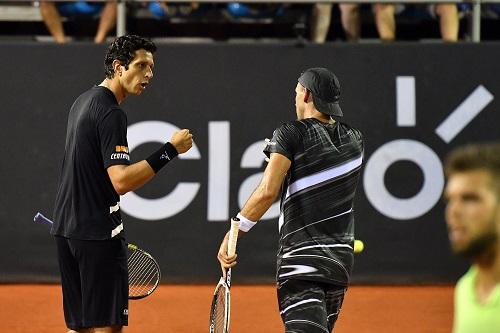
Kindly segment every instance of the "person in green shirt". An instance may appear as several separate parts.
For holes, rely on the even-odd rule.
[[[500,333],[500,143],[484,143],[464,146],[454,150],[447,159],[445,166],[446,175],[448,179],[444,195],[446,202],[445,214],[449,238],[453,252],[470,260],[472,264],[469,270],[458,282],[455,289],[455,301],[453,333]]]

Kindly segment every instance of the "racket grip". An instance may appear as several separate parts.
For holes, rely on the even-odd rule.
[[[45,224],[49,226],[52,226],[53,222],[47,218],[42,214],[40,212],[36,212],[38,213],[34,216],[34,222]]]
[[[228,255],[231,256],[235,254],[236,250],[236,246],[238,237],[240,222],[238,218],[235,217],[231,219],[231,227],[229,232],[228,249]]]

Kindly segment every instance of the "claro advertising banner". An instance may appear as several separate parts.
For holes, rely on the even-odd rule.
[[[193,148],[168,165],[146,186],[120,198],[127,239],[149,251],[160,262],[164,282],[208,283],[217,280],[220,270],[216,257],[219,244],[229,225],[229,218],[237,213],[260,180],[266,163],[262,151],[265,141],[281,123],[295,119],[294,90],[300,72],[309,67],[327,67],[336,73],[341,83],[341,105],[345,116],[342,120],[362,130],[365,140],[364,164],[355,207],[356,237],[365,241],[365,252],[356,256],[353,281],[359,283],[451,283],[465,270],[467,264],[450,253],[444,219],[442,194],[445,183],[443,164],[446,154],[453,148],[466,143],[498,140],[500,80],[500,44],[421,45],[417,44],[306,45],[300,48],[290,44],[161,44],[155,56],[154,78],[142,96],[129,96],[122,105],[128,116],[128,142],[132,162],[144,159],[176,130],[187,127],[195,135]],[[0,45],[4,78],[1,83],[0,137],[1,141],[0,241],[6,250],[0,257],[0,282],[55,282],[58,276],[54,242],[45,227],[33,223],[33,216],[38,210],[51,217],[64,146],[67,112],[78,95],[103,79],[104,47],[87,44],[53,45],[12,43]],[[238,243],[239,262],[235,276],[241,283],[271,282],[274,278],[277,246],[279,205],[277,201],[253,230]]]

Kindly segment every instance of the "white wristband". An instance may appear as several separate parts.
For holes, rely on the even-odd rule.
[[[248,232],[257,222],[254,222],[248,219],[239,213],[238,213],[236,217],[240,220],[240,227],[239,229],[244,232]]]

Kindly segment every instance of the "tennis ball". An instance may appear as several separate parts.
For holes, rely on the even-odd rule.
[[[360,240],[355,240],[354,243],[354,253],[361,253],[364,249],[364,243]]]

